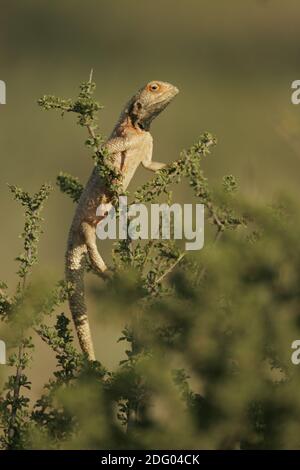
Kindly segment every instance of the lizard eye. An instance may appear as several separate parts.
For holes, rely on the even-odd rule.
[[[153,83],[149,85],[150,92],[151,91],[157,91],[159,89],[159,85],[157,83]]]

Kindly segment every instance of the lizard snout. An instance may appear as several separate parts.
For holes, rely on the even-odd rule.
[[[175,86],[171,84],[169,84],[169,92],[172,98],[173,98],[179,93],[179,89]]]

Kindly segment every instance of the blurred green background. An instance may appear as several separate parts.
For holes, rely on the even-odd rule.
[[[179,151],[194,142],[202,131],[210,131],[218,137],[219,143],[213,157],[206,162],[205,173],[214,183],[224,174],[233,173],[239,178],[242,191],[255,199],[271,200],[276,192],[283,189],[297,195],[300,165],[300,108],[291,104],[291,81],[300,78],[299,61],[300,35],[299,23],[300,5],[297,0],[227,0],[187,0],[183,2],[164,0],[147,2],[135,0],[97,0],[5,1],[1,0],[0,21],[0,79],[7,83],[7,105],[0,107],[0,145],[1,165],[0,180],[2,221],[1,225],[0,278],[13,284],[16,268],[14,258],[20,250],[19,234],[23,223],[20,209],[11,199],[6,183],[18,184],[33,193],[45,181],[55,182],[56,175],[62,170],[78,176],[84,183],[91,171],[92,161],[83,145],[86,135],[76,124],[73,116],[66,116],[62,121],[56,113],[43,113],[36,104],[37,98],[46,93],[67,97],[76,96],[79,82],[86,80],[92,67],[97,85],[97,98],[105,107],[101,115],[101,129],[104,135],[109,134],[125,101],[144,83],[154,79],[170,81],[179,87],[181,92],[171,106],[153,125],[156,160],[168,162],[178,157]],[[45,210],[45,230],[40,247],[40,268],[43,276],[55,279],[63,277],[65,248],[68,229],[74,210],[73,204],[55,188]],[[121,325],[104,324],[101,331],[95,330],[98,354],[108,367],[117,363],[122,353],[121,345],[111,354],[111,342],[118,338]],[[141,168],[131,188],[150,177]],[[45,366],[41,364],[36,366],[42,375]]]

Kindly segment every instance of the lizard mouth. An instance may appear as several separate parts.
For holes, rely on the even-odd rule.
[[[179,92],[179,90],[178,89],[174,87],[170,92],[159,101],[155,103],[150,111],[150,114],[152,111],[153,115],[153,118],[160,114],[171,102]]]
[[[172,85],[172,86],[166,95],[162,97],[161,103],[164,104],[166,103],[166,105],[170,103],[177,95],[179,93],[179,89],[176,87]]]
[[[141,106],[139,115],[138,115],[136,120],[136,124],[139,128],[143,130],[148,131],[152,122],[170,103],[176,96],[179,92],[178,88],[170,84],[169,86],[160,97],[158,95],[154,103],[149,104],[149,102],[145,107]]]
[[[174,94],[173,98],[174,97],[179,93],[179,89],[177,87],[173,86],[173,96]]]
[[[145,114],[138,122],[139,127],[144,130],[149,130],[152,122],[164,109],[168,106],[172,99],[168,98],[170,99],[165,99],[161,101],[154,106],[147,110]]]

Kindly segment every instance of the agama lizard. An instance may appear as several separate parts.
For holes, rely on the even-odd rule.
[[[88,255],[91,263],[98,272],[105,274],[107,267],[98,251],[96,243],[96,226],[100,219],[96,215],[96,211],[100,204],[109,202],[110,194],[105,182],[95,167],[88,181],[79,201],[70,230],[66,255],[66,279],[72,286],[69,296],[69,303],[81,348],[90,360],[95,360],[95,356],[84,296],[84,276],[86,255]],[[165,164],[152,161],[153,140],[149,130],[152,121],[171,101],[178,94],[178,89],[169,83],[158,81],[152,81],[136,93],[126,105],[110,137],[105,144],[106,151],[112,158],[112,163],[121,174],[122,178],[122,189],[126,189],[140,163],[149,170],[156,171],[164,168]]]

